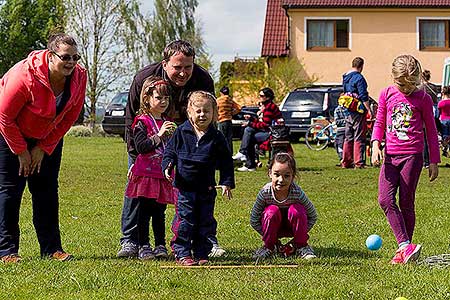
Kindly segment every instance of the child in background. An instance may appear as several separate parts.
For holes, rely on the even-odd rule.
[[[222,133],[217,130],[214,125],[217,119],[217,107],[215,98],[212,94],[201,91],[197,91],[189,95],[187,110],[188,120],[178,127],[166,148],[162,165],[166,178],[172,182],[171,172],[175,168],[174,186],[179,189],[179,195],[175,205],[176,211],[172,225],[172,229],[175,235],[172,240],[171,244],[177,263],[184,266],[201,265],[208,263],[208,255],[213,247],[209,237],[216,235],[217,222],[214,218],[214,208],[216,192],[215,170],[219,168],[220,174],[219,186],[222,190],[222,195],[226,195],[230,200],[231,196],[231,189],[235,187],[233,163],[230,150]]]
[[[226,85],[220,89],[220,96],[217,100],[218,112],[218,130],[222,132],[229,146],[231,153],[233,153],[232,136],[233,136],[232,127],[232,119],[233,115],[238,114],[241,110],[241,106],[232,100],[229,94],[229,89]]]
[[[300,187],[294,181],[296,174],[296,166],[295,159],[288,153],[278,152],[269,163],[269,175],[271,182],[266,184],[260,191],[251,212],[250,222],[252,227],[262,236],[264,246],[256,251],[254,258],[258,260],[269,258],[277,250],[277,246],[281,246],[280,238],[285,237],[293,237],[286,247],[292,247],[292,252],[295,252],[300,257],[304,259],[312,259],[316,257],[312,249],[308,244],[308,233],[316,222],[317,218],[317,214],[314,206]]]
[[[334,113],[334,122],[336,126],[335,150],[336,150],[340,162],[342,161],[343,150],[343,146],[345,137],[345,133],[346,119],[348,115],[348,112],[346,108],[340,105],[339,105],[335,108]],[[340,164],[336,166],[341,166],[341,163],[339,163]]]
[[[450,86],[444,86],[442,89],[442,100],[438,103],[439,117],[441,125],[442,131],[443,156],[448,156],[448,146],[450,138]]]
[[[170,83],[159,77],[150,77],[144,81],[140,97],[140,109],[133,123],[133,141],[138,154],[135,162],[129,170],[129,182],[126,189],[126,197],[139,199],[138,214],[138,239],[135,243],[139,245],[138,258],[144,260],[156,258],[167,258],[168,254],[165,244],[165,212],[167,204],[174,204],[175,192],[170,183],[164,178],[161,166],[166,141],[174,132],[176,125],[165,117],[164,113],[169,106],[170,98]],[[151,248],[149,241],[149,228],[150,218],[152,218],[152,226],[155,242],[155,249]]]
[[[431,97],[424,91],[416,87],[420,84],[421,70],[420,64],[412,55],[400,55],[394,59],[392,66],[392,76],[395,84],[382,90],[379,98],[377,115],[372,136],[372,165],[379,165],[381,160],[384,160],[379,176],[378,201],[385,214],[394,234],[399,247],[390,263],[395,264],[405,264],[418,259],[421,249],[421,245],[412,243],[413,234],[415,226],[415,193],[422,168],[423,160],[422,152],[424,147],[424,126],[428,143],[430,164],[429,169],[429,177],[431,182],[438,177],[438,169],[437,165],[440,161],[438,139],[433,113],[433,103]],[[380,145],[384,135],[386,140],[384,151],[384,158]],[[396,196],[398,190],[399,196],[399,205],[396,204]]]

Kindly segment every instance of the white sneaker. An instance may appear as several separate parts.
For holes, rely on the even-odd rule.
[[[313,259],[317,257],[314,252],[312,248],[308,245],[307,246],[297,249],[296,254],[301,258],[307,260]]]
[[[233,160],[247,161],[246,160],[246,156],[240,152],[237,152],[233,157],[232,155]]]
[[[225,250],[218,245],[213,245],[211,251],[208,256],[211,257],[219,257],[223,256],[226,252]]]
[[[244,172],[251,172],[256,171],[256,168],[248,168],[245,166],[241,166],[243,167],[237,168],[237,171]]]

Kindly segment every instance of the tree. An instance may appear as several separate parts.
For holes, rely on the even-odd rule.
[[[186,40],[190,42],[196,50],[196,62],[208,70],[212,68],[211,58],[207,52],[204,41],[202,37],[201,25],[195,18],[195,11],[198,4],[198,0],[155,0],[154,5],[155,9],[152,14],[143,15],[138,8],[134,8],[128,15],[125,20],[128,24],[127,28],[128,32],[123,32],[128,38],[127,50],[135,55],[135,60],[141,68],[145,63],[152,62],[161,61],[163,56],[162,53],[165,47],[169,42],[180,39]]]
[[[129,30],[123,28],[130,25],[125,20],[128,13],[132,14],[137,5],[136,0],[67,0],[68,23],[67,32],[72,33],[76,38],[79,44],[78,46],[81,57],[81,62],[88,71],[87,97],[90,126],[93,128],[96,120],[96,105],[99,98],[107,94],[122,88],[129,84],[130,76],[134,73],[134,69],[129,67],[133,64],[133,54],[126,50],[127,41],[127,37],[122,33]]]
[[[48,38],[51,32],[62,31],[65,24],[64,9],[61,0],[7,0],[2,3],[0,14],[0,77],[16,63],[27,56],[31,51],[46,48]]]
[[[317,80],[316,76],[308,77],[304,69],[304,65],[296,59],[281,58],[276,61],[268,68],[264,58],[246,59],[236,58],[234,62],[222,63],[221,68],[220,84],[225,85],[229,85],[233,87],[233,91],[242,98],[251,98],[256,99],[258,91],[265,86],[272,88],[276,96],[276,100],[279,101],[290,91],[297,88],[308,86]]]

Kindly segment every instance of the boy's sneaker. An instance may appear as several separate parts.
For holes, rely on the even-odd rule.
[[[131,242],[125,242],[121,244],[121,248],[117,254],[117,257],[121,258],[136,257],[138,256],[138,247],[135,243]]]
[[[395,255],[391,261],[391,264],[407,264],[408,262],[412,262],[417,260],[419,258],[422,245],[418,244],[411,244],[413,243],[409,244],[405,247],[401,249],[397,250]]]
[[[246,161],[246,156],[240,152],[237,152],[233,157],[232,155],[233,160]]]
[[[59,261],[63,262],[68,261],[72,259],[73,259],[73,257],[72,255],[61,250],[58,250],[49,256],[50,259]]]
[[[273,255],[273,251],[263,246],[263,247],[260,248],[256,250],[255,254],[253,255],[253,259],[260,260],[268,259],[269,258]]]
[[[0,257],[0,261],[3,263],[17,263],[21,261],[21,257],[16,253],[12,253],[14,254],[10,254]]]
[[[161,258],[165,259],[169,257],[167,248],[163,245],[159,245],[154,248],[153,253],[156,258]]]
[[[308,260],[312,259],[317,258],[317,257],[314,252],[312,248],[308,245],[297,249],[296,252],[296,253],[299,257],[303,259]]]
[[[223,256],[226,252],[225,250],[218,245],[213,245],[213,246],[210,253],[209,252],[208,257],[219,257]]]
[[[237,168],[237,171],[244,172],[251,172],[256,171],[256,168],[248,168],[245,166],[241,166],[243,167]]]
[[[193,259],[192,257],[188,256],[187,257],[183,257],[179,259],[176,260],[177,264],[183,266],[193,266],[198,265],[198,262]]]
[[[143,245],[139,247],[138,254],[138,258],[141,260],[150,260],[155,258],[155,256],[153,250],[149,244],[145,245]]]

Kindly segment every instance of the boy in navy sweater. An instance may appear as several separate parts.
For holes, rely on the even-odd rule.
[[[171,242],[172,249],[178,264],[188,266],[208,263],[208,255],[213,246],[207,237],[216,235],[217,222],[213,217],[216,192],[215,170],[219,168],[220,174],[219,186],[222,190],[222,194],[231,199],[231,189],[235,187],[233,163],[232,157],[223,134],[218,131],[214,125],[217,119],[217,106],[215,98],[212,94],[202,91],[192,92],[189,97],[187,110],[189,119],[179,126],[170,140],[165,150],[162,166],[165,177],[172,182],[179,190],[179,196],[175,205],[176,211],[172,225],[172,230],[175,235]],[[172,171],[175,167],[175,179],[171,175]]]

